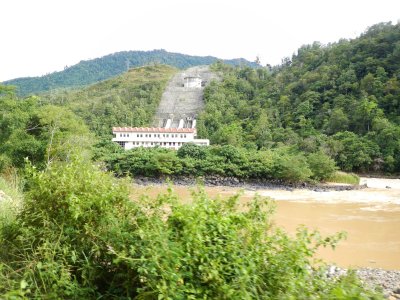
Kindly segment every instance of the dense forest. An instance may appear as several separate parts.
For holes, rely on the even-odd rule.
[[[183,69],[199,65],[208,65],[213,63],[219,59],[211,56],[193,56],[168,52],[164,50],[154,50],[152,51],[127,51],[114,53],[103,57],[85,61],[82,61],[75,65],[66,68],[62,71],[56,72],[39,77],[19,78],[3,82],[3,84],[16,86],[18,95],[25,96],[32,94],[37,94],[46,91],[80,87],[111,78],[125,72],[130,68],[152,64],[163,64],[173,66],[177,68]],[[228,60],[222,60],[226,63],[232,65],[243,65],[256,66],[256,64],[243,59],[232,59]]]
[[[347,171],[368,172],[400,172],[400,24],[393,25],[389,23],[374,25],[358,38],[353,40],[344,40],[328,45],[314,44],[301,47],[293,57],[285,59],[282,65],[272,68],[235,68],[219,63],[214,66],[215,70],[224,73],[223,82],[213,82],[205,91],[206,108],[198,123],[199,136],[210,138],[212,144],[226,144],[249,149],[274,149],[282,147],[288,147],[295,151],[314,153],[321,151],[335,160],[340,168]]]

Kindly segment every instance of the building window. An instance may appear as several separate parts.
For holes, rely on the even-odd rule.
[[[117,141],[117,142],[121,147],[125,148],[125,142]]]
[[[184,138],[186,138],[186,134],[184,134]]]
[[[151,137],[151,134],[149,134],[149,137]]]

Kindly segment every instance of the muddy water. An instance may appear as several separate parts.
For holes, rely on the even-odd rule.
[[[251,200],[255,193],[276,199],[276,212],[274,216],[275,224],[284,228],[290,233],[295,233],[296,228],[302,224],[311,229],[317,229],[324,234],[332,234],[339,231],[347,231],[347,240],[340,242],[336,250],[324,249],[320,251],[319,256],[329,262],[335,263],[342,267],[368,267],[400,270],[400,180],[384,181],[380,179],[363,179],[370,187],[366,189],[356,191],[328,192],[318,192],[303,190],[286,191],[282,190],[245,190],[241,200],[243,204]],[[240,189],[223,187],[207,187],[206,192],[213,197],[218,196],[227,197],[236,193]],[[166,190],[166,186],[153,186],[149,187],[135,186],[133,194],[137,196],[143,194],[154,196],[161,192]],[[175,186],[174,190],[184,202],[190,202],[190,188]]]

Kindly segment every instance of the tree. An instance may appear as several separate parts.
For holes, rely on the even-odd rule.
[[[341,143],[341,147],[337,154],[335,159],[341,169],[347,171],[368,171],[374,160],[376,158],[379,156],[379,147],[373,142],[364,137],[359,137],[354,133],[350,132],[346,131],[344,132],[340,132],[334,135],[333,139]]]
[[[335,108],[332,112],[326,125],[326,129],[327,133],[332,134],[334,134],[341,131],[346,131],[348,128],[349,124],[349,120],[347,116],[343,111],[341,108]]]
[[[312,172],[311,178],[318,180],[318,181],[325,180],[332,176],[337,169],[336,165],[334,160],[327,155],[321,151],[313,153],[312,153],[307,156],[307,161],[310,168]]]

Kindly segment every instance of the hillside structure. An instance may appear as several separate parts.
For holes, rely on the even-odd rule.
[[[114,137],[112,141],[116,142],[126,150],[128,150],[139,147],[157,147],[168,148],[178,150],[184,143],[193,143],[202,146],[209,146],[209,139],[196,139],[197,132],[195,128],[166,128],[144,127],[113,127],[113,131]]]
[[[157,147],[168,148],[178,150],[184,143],[192,143],[202,146],[207,146],[210,144],[208,139],[197,139],[196,122],[196,116],[200,113],[204,106],[203,94],[204,88],[210,81],[218,78],[215,74],[211,72],[208,66],[196,66],[175,74],[168,84],[164,92],[153,122],[153,127],[113,127],[113,141],[117,143],[127,150],[139,147]]]
[[[172,77],[162,95],[160,103],[153,119],[152,126],[155,127],[165,127],[168,119],[170,122],[169,127],[179,127],[182,120],[184,121],[183,127],[193,127],[192,123],[194,123],[199,114],[204,108],[204,89],[212,80],[219,80],[219,76],[210,70],[209,66],[196,66],[177,73]]]
[[[196,76],[197,75],[193,76],[188,76],[184,77],[184,87],[187,88],[201,88],[202,86],[202,80],[200,76]]]

